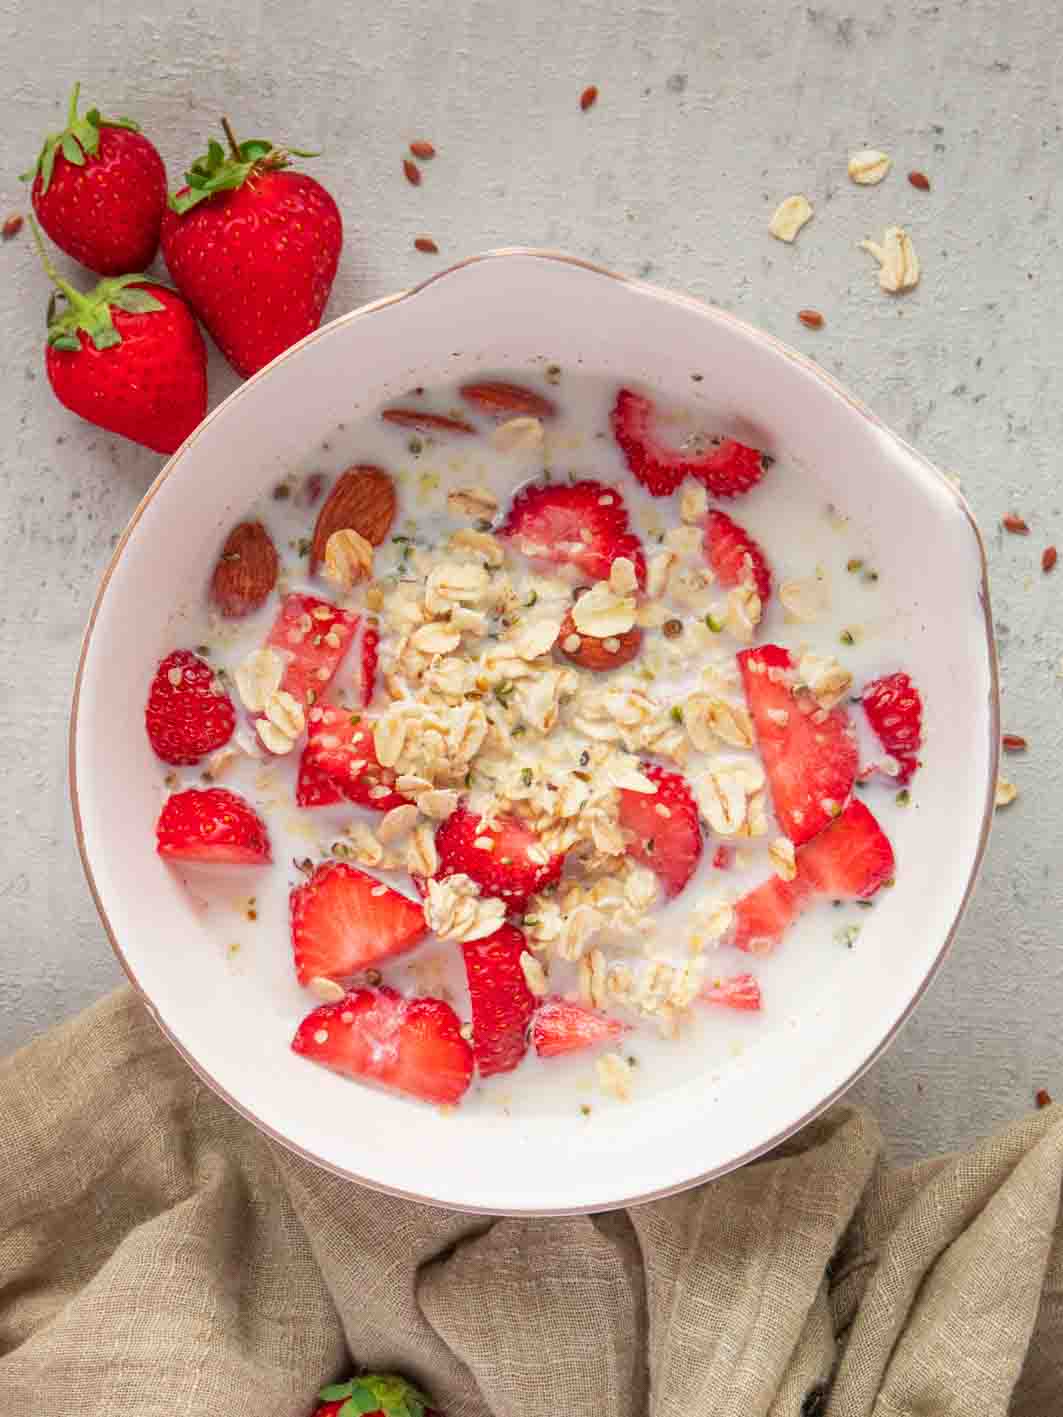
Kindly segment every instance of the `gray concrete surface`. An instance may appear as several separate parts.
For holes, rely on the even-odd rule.
[[[1040,576],[1040,550],[1063,535],[1058,471],[1063,443],[1063,267],[1060,262],[1059,76],[1063,11],[1051,1],[814,0],[809,5],[695,0],[618,7],[404,0],[390,7],[222,0],[151,10],[131,0],[100,0],[74,9],[58,0],[0,0],[0,43],[7,89],[0,167],[0,213],[25,209],[17,177],[58,119],[76,77],[88,102],[139,118],[176,176],[226,111],[241,130],[326,150],[313,169],[339,199],[348,239],[329,313],[340,313],[477,250],[508,243],[559,247],[713,300],[808,351],[942,466],[958,472],[988,535],[1003,669],[1006,728],[1027,735],[1031,752],[1011,766],[1023,795],[998,823],[981,886],[944,973],[899,1042],[859,1086],[901,1158],[961,1145],[1028,1108],[1037,1085],[1063,1095],[1060,823],[1063,575]],[[0,248],[1,553],[0,772],[0,1054],[84,1006],[120,980],[77,863],[66,796],[66,716],[82,626],[113,542],[162,460],[79,422],[54,403],[41,369],[45,285],[26,232]],[[925,269],[919,290],[898,301],[878,294],[872,262],[854,243],[896,221],[909,226]],[[806,191],[818,212],[793,250],[769,239],[765,225],[776,200]],[[886,149],[897,167],[882,187],[858,190],[845,177],[846,153],[865,144]],[[441,154],[414,191],[399,170],[405,141],[426,134]],[[1005,537],[996,527],[1010,508],[1029,518],[1031,537]],[[211,397],[221,399],[237,381],[213,355]],[[809,305],[827,316],[822,332],[806,332],[794,317]],[[581,115],[577,95],[591,81],[601,86],[598,107]],[[439,257],[417,255],[411,241],[424,231],[436,237]],[[906,184],[911,167],[930,174],[929,195]]]

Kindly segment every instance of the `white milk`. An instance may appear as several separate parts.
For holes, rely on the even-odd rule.
[[[434,545],[466,522],[447,512],[447,493],[458,486],[479,485],[493,489],[504,514],[515,488],[549,469],[554,480],[594,478],[618,485],[648,556],[662,531],[679,524],[678,497],[653,499],[631,477],[609,429],[616,385],[591,375],[565,373],[555,386],[522,371],[510,378],[539,388],[559,405],[542,450],[518,456],[497,453],[488,437],[432,437],[384,423],[375,413],[340,427],[289,476],[283,499],[271,487],[237,519],[260,518],[275,540],[288,588],[333,598],[332,587],[308,577],[304,549],[333,476],[352,463],[374,463],[392,473],[399,490],[399,511],[392,532]],[[890,650],[904,636],[886,583],[868,575],[876,563],[873,535],[827,505],[811,472],[788,466],[784,455],[746,497],[709,503],[732,515],[760,543],[772,569],[775,591],[755,640],[834,653],[854,675],[854,695],[867,679],[901,668]],[[304,811],[294,806],[299,748],[286,758],[237,759],[218,783],[247,797],[266,820],[273,845],[274,867],[237,872],[182,871],[207,928],[232,962],[235,987],[261,950],[289,952],[288,896],[304,880],[293,860],[328,860],[331,845],[355,818],[378,825],[379,815],[348,804]],[[709,949],[707,972],[716,977],[751,971],[762,985],[765,1010],[798,1028],[816,1026],[808,1006],[810,977],[822,982],[822,998],[830,996],[842,970],[859,968],[860,940],[847,947],[843,930],[867,917],[864,907],[823,903],[809,910],[772,956],[753,958],[731,948]],[[640,1097],[663,1088],[711,1085],[738,1052],[756,1047],[762,1016],[699,1003],[690,1011],[679,1039],[661,1038],[652,1022],[636,1020],[620,1051],[638,1062],[631,1082]],[[515,1073],[475,1082],[462,1106],[531,1113],[620,1106],[597,1088],[593,1053],[540,1062],[531,1051]],[[681,964],[690,958],[686,944],[691,906],[707,894],[736,897],[772,874],[766,846],[778,833],[773,826],[766,837],[742,844],[750,864],[721,873],[711,865],[718,841],[707,832],[700,868],[679,898],[657,909],[653,956]],[[205,588],[174,615],[173,647],[210,647],[210,662],[230,675],[247,653],[262,643],[278,608],[275,595],[259,613],[241,621],[221,621],[211,614]],[[381,969],[386,982],[407,993],[442,995],[464,1019],[470,1014],[459,945],[430,941]],[[830,607],[815,625],[789,623],[776,593],[781,582],[815,575],[826,576]],[[665,665],[649,688],[658,699],[681,697],[696,685],[700,666],[688,653],[679,664]],[[878,779],[860,793],[892,838],[891,824],[901,811],[894,788]],[[454,387],[391,402],[470,417]],[[695,389],[684,409],[666,412],[660,427],[676,444],[699,427]],[[390,541],[376,553],[377,579],[399,566],[403,544]],[[292,1031],[315,1001],[294,982],[289,997]],[[881,756],[857,707],[852,710],[865,762]],[[353,653],[343,664],[331,691],[352,685],[358,669]],[[179,787],[201,785],[201,767],[174,771]],[[551,990],[571,987],[569,967],[552,965]],[[379,876],[405,894],[416,895],[404,871]],[[307,501],[309,475],[324,474],[324,490],[311,507]],[[682,648],[647,631],[645,647]],[[721,633],[719,650],[732,654],[744,646]],[[800,1014],[791,1007],[795,994],[805,1000]],[[841,643],[847,629],[857,643]],[[378,681],[377,710],[385,702]],[[639,940],[628,945],[640,959]]]

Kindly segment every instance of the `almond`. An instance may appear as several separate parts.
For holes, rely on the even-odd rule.
[[[240,618],[251,613],[262,605],[274,588],[278,574],[278,557],[273,541],[262,523],[256,521],[238,524],[229,534],[213,574],[211,590],[213,600],[226,618]]]
[[[460,392],[464,399],[486,414],[504,417],[519,414],[540,418],[552,418],[556,413],[556,407],[550,400],[532,390],[513,384],[497,381],[487,381],[463,385]]]
[[[423,410],[403,408],[393,408],[382,411],[381,416],[384,421],[403,427],[411,427],[426,433],[447,432],[466,434],[473,434],[477,431],[472,425],[461,419],[438,414]]]
[[[635,627],[620,635],[602,638],[581,634],[576,627],[570,610],[562,623],[556,645],[568,660],[581,667],[596,672],[603,672],[626,665],[637,656],[641,647],[642,631]]]
[[[343,472],[333,486],[320,511],[315,526],[310,555],[311,574],[324,559],[329,538],[338,530],[354,530],[374,547],[382,544],[393,522],[396,509],[396,494],[392,478],[379,467],[356,465]]]

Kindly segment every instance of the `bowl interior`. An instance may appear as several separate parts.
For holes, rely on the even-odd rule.
[[[289,351],[217,409],[169,464],[139,510],[104,582],[86,643],[73,726],[74,798],[86,868],[116,949],[162,1026],[209,1083],[276,1138],[352,1178],[450,1206],[510,1212],[601,1209],[662,1193],[741,1163],[787,1134],[844,1090],[892,1035],[938,963],[969,892],[984,844],[996,767],[997,701],[980,544],[963,502],[945,480],[806,361],[726,315],[582,265],[533,253],[507,253],[466,264],[411,293],[340,319]],[[412,386],[486,370],[518,369],[550,359],[686,396],[693,390],[723,427],[782,454],[813,490],[875,529],[878,568],[897,590],[902,628],[897,657],[924,689],[928,749],[914,809],[895,833],[899,879],[864,925],[859,951],[827,975],[795,981],[789,1005],[757,1020],[757,1034],[722,1067],[585,1122],[578,1110],[442,1115],[313,1069],[287,1051],[293,1025],[306,1006],[290,978],[287,940],[263,942],[239,965],[222,955],[197,918],[194,902],[153,851],[162,776],[143,733],[143,703],[153,666],[166,651],[173,608],[205,587],[222,535],[263,489],[288,471],[345,465],[342,424]]]

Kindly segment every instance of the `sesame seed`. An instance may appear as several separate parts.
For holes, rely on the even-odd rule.
[[[670,809],[664,803],[657,803],[655,806],[655,811],[657,815],[665,819],[670,818],[672,814]]]
[[[329,1036],[327,1030],[323,1029],[319,1029],[313,1034],[314,1042],[320,1045],[327,1042]]]
[[[381,884],[371,889],[370,894],[373,897],[381,897],[387,893],[388,888],[385,884]]]

